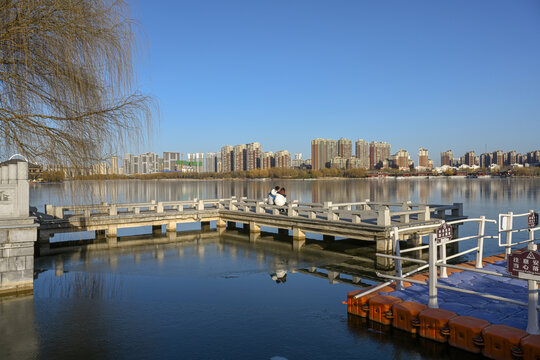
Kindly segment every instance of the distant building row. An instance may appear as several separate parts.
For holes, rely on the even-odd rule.
[[[353,148],[351,139],[340,138],[339,140],[327,139],[315,139],[311,141],[312,168],[315,170],[320,170],[324,168],[335,168],[342,169],[361,168],[368,169],[397,168],[403,170],[414,167],[414,163],[410,158],[408,151],[401,149],[391,156],[391,145],[385,142],[377,142],[373,141],[370,143],[364,140],[360,139],[355,142],[355,154],[353,157]],[[428,150],[420,148],[418,168],[429,169],[433,167],[433,161],[428,158]]]
[[[510,151],[505,153],[501,150],[497,150],[490,153],[484,153],[479,156],[476,156],[474,151],[467,152],[462,156],[458,158],[454,158],[452,150],[449,150],[441,153],[441,166],[457,166],[466,165],[471,167],[474,166],[478,166],[482,168],[488,168],[494,165],[501,167],[516,165],[516,164],[523,165],[529,165],[533,166],[540,163],[540,150],[531,151],[525,154],[520,154],[515,151]]]
[[[249,171],[257,169],[280,168],[291,168],[291,157],[289,151],[283,150],[276,152],[263,152],[261,144],[255,142],[248,144],[242,144],[233,146],[227,145],[223,146],[220,152],[206,154],[206,172],[213,172]],[[301,154],[296,154],[295,160],[299,157],[301,161]]]

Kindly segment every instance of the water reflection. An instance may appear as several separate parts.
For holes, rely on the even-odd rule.
[[[2,358],[7,358],[20,359],[29,358],[27,354],[37,354],[39,349],[38,342],[38,335],[36,332],[34,302],[34,298],[30,296],[19,298],[3,299],[0,303],[0,353]]]

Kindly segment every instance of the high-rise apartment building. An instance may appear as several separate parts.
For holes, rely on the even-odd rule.
[[[275,158],[275,167],[280,168],[290,168],[291,166],[291,159],[289,151],[285,150],[281,150],[281,151],[276,152],[274,156]]]
[[[492,163],[492,159],[493,157],[492,153],[484,153],[480,155],[480,162],[479,166],[482,168],[489,168]]]
[[[233,164],[234,160],[233,153],[233,147],[229,145],[226,145],[221,148],[221,161],[222,167],[221,171],[224,172],[229,172],[233,171]]]
[[[337,156],[338,152],[337,145],[337,141],[329,139],[314,139],[311,144],[312,146],[311,153],[312,151],[312,166],[313,170],[319,170],[327,167],[332,159]]]
[[[158,154],[150,152],[139,155],[139,163],[140,161],[139,173],[144,174],[149,174],[153,173],[158,172],[160,171],[159,166],[159,158]]]
[[[372,169],[377,168],[381,168],[384,160],[389,159],[391,149],[389,144],[385,142],[376,142],[372,141],[370,144],[370,168]]]
[[[331,160],[331,166],[332,168],[341,169],[346,169],[347,167],[347,160],[349,160],[343,157],[337,156]]]
[[[444,152],[441,152],[441,166],[453,166],[453,157],[452,150],[448,150]]]
[[[247,168],[247,163],[246,159],[247,147],[245,144],[238,144],[240,145],[235,145],[233,148],[233,162],[232,171],[245,171]]]
[[[358,162],[353,162],[355,166],[353,167],[356,167],[368,169],[370,168],[369,143],[362,139],[360,139],[355,142],[355,150],[356,158],[360,161]]]
[[[246,168],[248,171],[261,168],[262,164],[261,165],[263,150],[262,152],[262,147],[259,143],[255,142],[253,143],[247,144],[246,151],[246,162],[247,160]]]
[[[176,152],[163,152],[163,170],[166,171],[175,171],[177,162],[180,160],[180,153]]]
[[[115,175],[119,173],[118,158],[117,156],[112,156],[111,159],[111,166],[109,172],[111,174]]]
[[[421,147],[419,148],[418,157],[418,168],[425,169],[429,168],[429,163],[428,150]]]
[[[504,165],[503,152],[502,150],[497,150],[493,152],[493,156],[492,163],[501,167]]]
[[[264,152],[262,158],[262,167],[263,169],[267,169],[275,167],[275,162],[274,153],[272,152]]]
[[[188,160],[189,164],[194,172],[203,172],[204,166],[204,153],[188,153]]]
[[[407,150],[400,149],[394,156],[395,158],[395,165],[401,170],[405,170],[409,169],[410,163],[410,156]]]
[[[343,138],[340,138],[337,143],[338,147],[338,156],[346,159],[352,157],[352,140]]]
[[[218,166],[221,162],[221,153],[215,152],[211,152],[206,154],[206,167],[205,171],[208,172],[218,172],[220,171]]]
[[[516,163],[517,161],[517,155],[516,151],[510,151],[504,154],[503,155],[503,164],[506,166],[510,166]]]
[[[292,167],[296,168],[300,168],[303,164],[304,166],[304,162],[302,158],[302,153],[295,153],[294,158],[292,161]]]
[[[473,151],[470,151],[466,152],[463,158],[462,164],[472,167],[472,166],[476,165],[476,159],[475,152]]]

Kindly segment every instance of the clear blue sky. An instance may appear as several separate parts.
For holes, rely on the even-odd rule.
[[[393,153],[400,148],[407,149],[416,163],[419,146],[427,148],[435,164],[439,163],[441,151],[452,149],[458,156],[469,150],[480,152],[498,150],[524,152],[540,148],[540,1],[459,0],[445,1],[421,0],[334,0],[169,0],[165,1],[129,0],[132,10],[145,32],[146,51],[137,67],[139,86],[143,92],[153,95],[160,103],[161,119],[152,143],[135,151],[176,151],[184,153],[218,151],[225,144],[260,142],[265,151],[289,150],[291,154],[301,152],[309,159],[311,138],[337,138],[341,137],[390,142]]]

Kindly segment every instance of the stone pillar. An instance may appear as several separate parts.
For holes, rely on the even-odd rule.
[[[384,254],[392,254],[393,249],[393,245],[391,237],[386,238],[376,238],[376,252]],[[376,269],[390,269],[395,265],[392,259],[385,258],[381,257],[376,257]]]
[[[166,225],[166,232],[168,233],[172,232],[176,233],[177,231],[177,226],[176,222],[168,222]]]
[[[107,230],[106,231],[107,243],[110,245],[116,245],[117,243],[117,227],[115,226],[109,226]]]
[[[21,160],[11,160],[0,164],[0,296],[5,295],[32,294],[33,288],[34,249],[37,238],[37,224],[34,224],[34,219],[29,217],[29,195],[28,172],[28,163]],[[46,241],[48,245],[48,236]]]
[[[260,226],[255,223],[253,221],[249,223],[249,229],[250,233],[259,233],[260,235]]]
[[[298,228],[297,227],[293,227],[293,250],[298,251],[305,245],[306,238],[305,236],[305,232]]]

